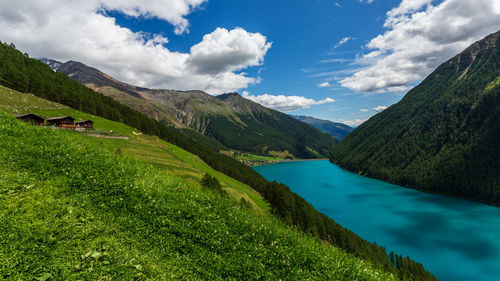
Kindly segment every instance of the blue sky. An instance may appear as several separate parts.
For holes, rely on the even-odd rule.
[[[239,91],[240,93],[244,90],[256,95],[268,93],[274,95],[296,95],[319,100],[329,97],[333,98],[335,102],[289,112],[298,115],[302,114],[335,121],[365,119],[376,113],[372,108],[392,104],[400,100],[404,93],[376,94],[362,94],[356,93],[333,82],[329,82],[333,87],[321,88],[318,85],[332,78],[325,73],[355,68],[351,64],[358,54],[363,53],[363,47],[368,41],[381,33],[385,13],[395,6],[395,1],[376,1],[370,4],[357,1],[299,0],[291,1],[287,0],[223,1],[211,0],[186,17],[190,23],[190,33],[177,36],[169,24],[157,19],[140,19],[129,17],[117,12],[109,13],[117,19],[118,24],[136,31],[145,31],[155,34],[159,33],[170,39],[169,49],[184,52],[189,52],[190,47],[201,41],[204,35],[211,32],[218,27],[229,29],[240,27],[250,32],[260,32],[272,42],[272,47],[266,55],[263,65],[244,69],[252,76],[261,76],[261,82]],[[352,38],[344,44],[337,46],[343,38]],[[323,62],[336,59],[340,61]],[[360,112],[365,108],[368,112]]]
[[[0,0],[0,40],[15,43],[18,48],[34,57],[47,57],[63,61],[77,60],[99,69],[122,81],[151,88],[198,89],[214,94],[235,91],[259,103],[288,113],[314,116],[355,126],[397,101],[441,63],[455,55],[473,42],[500,29],[500,1],[492,0],[465,1],[461,0],[263,0],[246,1],[200,0],[128,0],[48,1],[41,3],[35,0],[18,1]]]

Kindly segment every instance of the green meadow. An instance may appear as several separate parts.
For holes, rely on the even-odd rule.
[[[206,190],[187,178],[183,178],[166,167],[169,163],[150,163],[142,158],[155,158],[144,154],[136,158],[128,156],[138,153],[127,153],[126,142],[106,144],[109,140],[99,140],[70,131],[41,128],[22,123],[8,114],[0,112],[0,217],[0,279],[17,280],[395,280],[394,276],[377,270],[370,264],[285,225],[273,216],[261,215],[225,195]],[[176,150],[176,147],[164,144],[167,150]]]
[[[268,213],[269,205],[262,197],[249,186],[213,169],[198,157],[174,145],[155,137],[142,134],[137,130],[122,123],[116,122],[81,112],[54,102],[50,102],[29,94],[23,94],[0,85],[0,109],[9,113],[16,114],[32,112],[45,117],[65,116],[69,115],[78,120],[92,120],[96,131],[103,132],[107,134],[116,134],[128,136],[130,140],[98,138],[87,136],[88,141],[101,145],[145,163],[151,164],[162,169],[166,169],[193,184],[199,185],[204,174],[209,173],[217,178],[226,192],[237,201],[245,200],[256,210],[261,213]],[[81,133],[72,132],[76,135]]]

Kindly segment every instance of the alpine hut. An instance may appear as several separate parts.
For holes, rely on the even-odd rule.
[[[88,129],[92,129],[93,127],[94,122],[90,120],[85,120],[81,121],[75,122],[75,125],[79,128]]]
[[[64,116],[60,117],[56,117],[48,118],[47,121],[50,126],[68,128],[76,128],[76,126],[74,123],[75,119],[73,117],[69,116]]]
[[[27,123],[34,125],[43,126],[44,124],[45,119],[44,118],[32,113],[29,113],[25,114],[21,114],[15,115],[16,118],[21,120]]]

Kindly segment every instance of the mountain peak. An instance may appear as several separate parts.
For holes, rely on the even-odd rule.
[[[41,58],[38,60],[45,64],[49,66],[53,71],[57,71],[61,66],[63,63],[58,61],[47,58]]]
[[[216,96],[218,98],[222,100],[233,98],[241,98],[243,97],[239,94],[235,92],[231,93],[227,93]]]

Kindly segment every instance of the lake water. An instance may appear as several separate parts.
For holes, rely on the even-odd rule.
[[[464,200],[424,193],[361,176],[346,171],[326,161],[315,161],[287,162],[257,167],[254,168],[268,180],[281,182],[289,186],[291,190],[304,198],[317,209],[365,239],[385,247],[389,251],[408,256],[421,263],[440,280],[451,281],[485,281],[500,280],[500,208]]]

